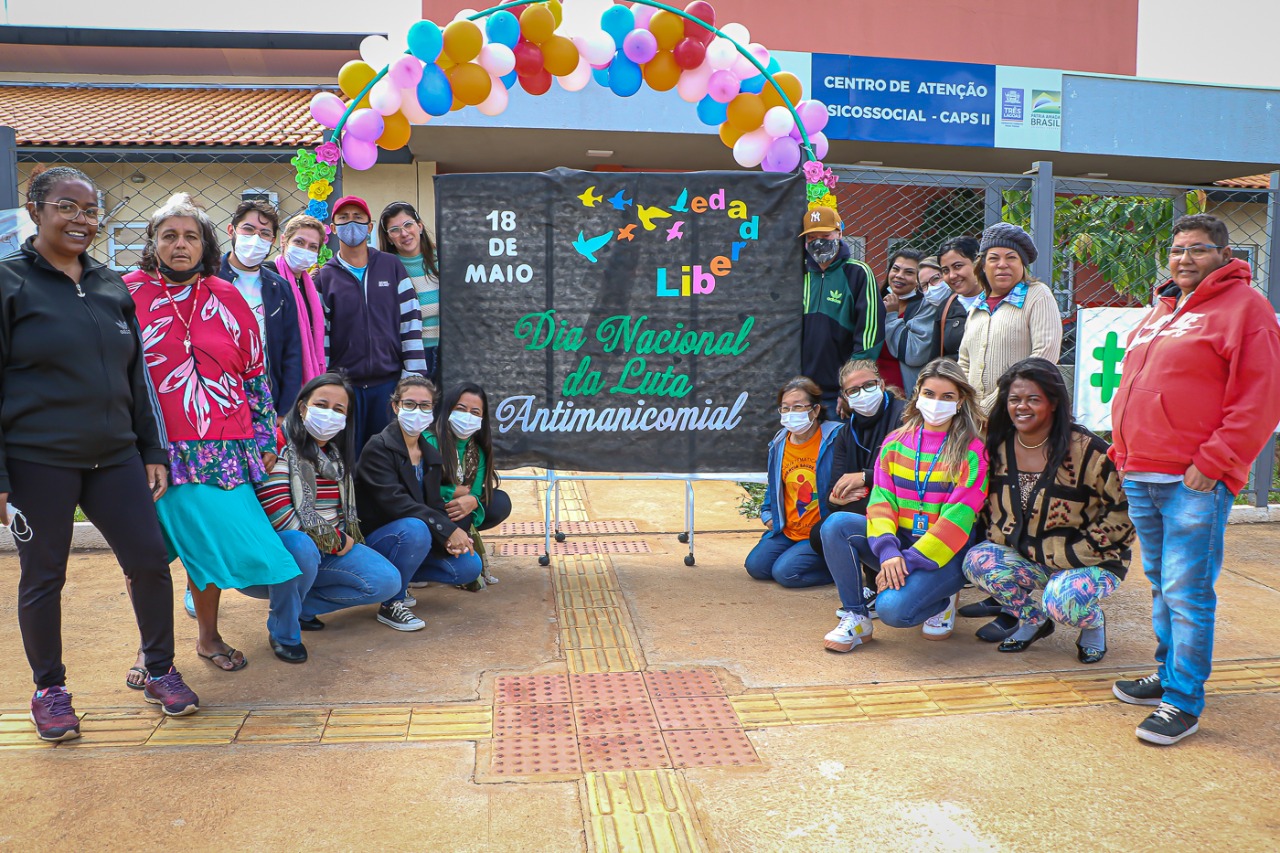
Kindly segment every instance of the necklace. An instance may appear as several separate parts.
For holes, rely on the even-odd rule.
[[[199,301],[198,296],[201,279],[197,278],[192,294],[192,307],[188,317],[185,321],[180,314],[165,282],[161,279],[160,286],[175,317],[183,326],[185,331],[184,346],[187,353],[191,353],[192,341],[192,325]]]
[[[1021,434],[1017,434],[1016,437],[1018,443],[1024,448],[1029,450],[1032,449],[1037,449],[1043,446],[1049,440],[1049,436],[1045,436],[1047,437],[1039,443],[1034,445],[1029,445],[1022,441]]]

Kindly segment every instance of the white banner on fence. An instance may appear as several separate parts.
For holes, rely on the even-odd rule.
[[[1119,386],[1122,362],[1129,335],[1147,312],[1148,308],[1129,308],[1104,307],[1079,309],[1077,317],[1076,364],[1074,402],[1076,421],[1094,431],[1111,431],[1111,402]]]

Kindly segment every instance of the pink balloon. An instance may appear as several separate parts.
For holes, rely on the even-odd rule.
[[[310,113],[313,119],[323,126],[329,128],[335,128],[340,120],[346,106],[342,99],[332,92],[319,92],[313,96],[310,102]]]
[[[813,147],[815,157],[820,160],[826,159],[829,149],[829,142],[823,133],[818,133],[810,136],[810,141]]]
[[[389,68],[388,74],[396,88],[403,89],[415,87],[421,79],[423,71],[423,64],[415,56],[405,55],[394,61]]]
[[[829,117],[826,107],[820,102],[813,100],[805,100],[796,105],[796,109],[807,132],[811,135],[821,132],[828,123]]]
[[[727,103],[740,93],[740,81],[729,72],[721,70],[713,72],[708,81],[707,94],[715,101],[721,103]]]
[[[592,69],[585,57],[580,57],[579,65],[568,75],[555,78],[560,86],[567,91],[574,92],[579,91],[584,88],[592,81]]]
[[[515,57],[513,51],[504,44],[491,42],[482,48],[478,58],[476,62],[493,76],[500,77],[507,75],[515,68]]]
[[[641,65],[652,60],[658,51],[658,44],[655,36],[648,29],[636,29],[626,35],[623,41],[623,53],[631,61]]]
[[[715,70],[727,70],[732,67],[739,55],[733,43],[726,39],[717,37],[707,47],[705,60]]]
[[[770,60],[770,52],[763,44],[757,43],[751,43],[748,47],[748,52],[758,60],[761,64],[767,67]]]
[[[573,37],[573,41],[578,48],[580,55],[586,58],[593,68],[599,68],[606,67],[610,64],[617,49],[611,37],[607,34],[597,30],[584,36]]]
[[[377,163],[377,148],[375,142],[354,137],[349,133],[344,133],[342,138],[341,151],[344,162],[353,169],[360,170],[367,170]]]
[[[432,117],[422,109],[417,98],[416,87],[401,90],[401,112],[412,125],[426,124]]]
[[[371,109],[358,109],[350,117],[345,127],[344,139],[350,136],[374,143],[384,132],[385,126],[382,115]]]
[[[759,128],[740,137],[733,147],[733,155],[736,162],[745,168],[753,168],[761,164],[767,151],[771,140],[763,128]]]
[[[677,92],[680,98],[689,103],[696,103],[706,97],[708,90],[708,84],[711,76],[714,72],[710,66],[705,63],[699,67],[682,72],[680,79],[677,85]]]
[[[798,144],[787,135],[772,141],[767,150],[765,161],[775,168],[765,168],[769,171],[788,172],[794,171],[799,165],[801,158],[801,151]]]
[[[508,91],[497,77],[493,77],[490,93],[486,100],[477,106],[478,111],[487,116],[497,116],[507,108],[509,97]]]
[[[384,78],[376,83],[369,94],[369,100],[370,106],[374,111],[383,116],[388,116],[400,110],[402,102],[400,91],[389,78]]]
[[[634,3],[631,8],[634,18],[636,28],[642,28],[647,30],[651,21],[657,10],[655,7],[645,5],[638,3]]]
[[[799,142],[803,140],[800,127],[794,125],[794,123],[788,134],[789,137]]]

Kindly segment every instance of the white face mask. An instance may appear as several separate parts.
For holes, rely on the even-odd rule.
[[[482,425],[482,419],[468,412],[456,410],[450,413],[449,423],[452,430],[457,436],[464,439],[468,438],[480,429]]]
[[[931,426],[938,426],[946,422],[955,415],[958,410],[958,403],[954,401],[945,401],[921,397],[916,400],[916,407],[925,422]]]
[[[780,415],[780,422],[782,426],[792,434],[797,434],[802,433],[809,429],[812,424],[809,412],[788,412]]]
[[[318,253],[298,246],[290,245],[285,248],[284,256],[287,265],[295,274],[312,267],[318,259]]]
[[[881,388],[877,387],[873,389],[860,390],[846,396],[847,402],[855,413],[868,417],[879,411],[884,399],[884,393]]]
[[[259,266],[270,252],[271,242],[257,235],[251,235],[237,234],[235,238],[234,252],[240,263],[249,268],[255,268]]]
[[[419,435],[431,426],[433,422],[433,412],[429,409],[424,410],[420,408],[412,411],[401,408],[396,415],[401,427],[405,433],[414,436]]]
[[[936,306],[942,304],[951,293],[950,288],[944,283],[940,282],[929,289],[925,294],[926,301],[931,305]]]
[[[303,419],[304,426],[310,435],[319,441],[327,441],[343,430],[346,424],[346,415],[336,411],[312,406],[308,406]]]

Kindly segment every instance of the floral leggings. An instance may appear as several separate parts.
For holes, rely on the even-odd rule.
[[[1108,570],[1092,567],[1059,571],[1051,575],[1047,568],[1024,557],[1011,548],[986,541],[971,547],[964,561],[963,572],[970,580],[997,600],[1005,611],[1017,617],[1021,623],[1042,623],[1046,616],[1055,622],[1084,629],[1099,627],[1103,621],[1102,600],[1114,592],[1120,580]],[[1043,607],[1037,604],[1031,594],[1037,588],[1043,588]]]

